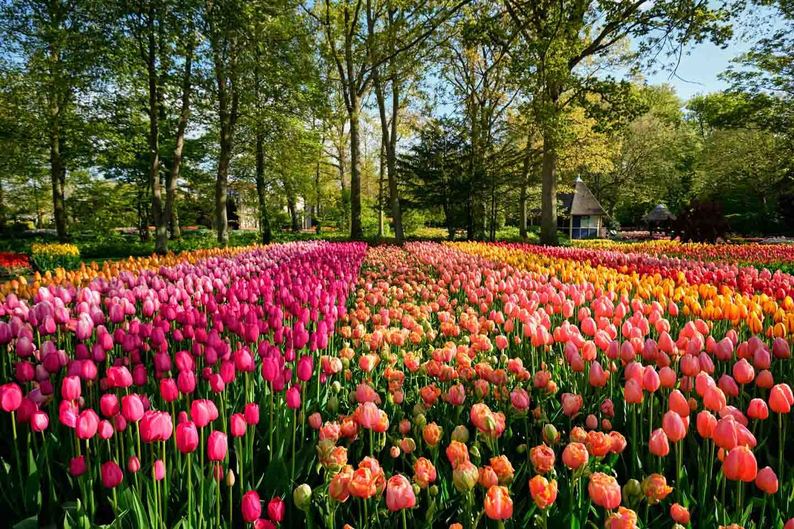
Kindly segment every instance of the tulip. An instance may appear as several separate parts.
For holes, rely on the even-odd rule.
[[[420,456],[414,464],[414,481],[422,488],[426,488],[436,480],[437,474],[435,467],[429,460]]]
[[[299,409],[301,406],[301,399],[300,390],[298,386],[293,385],[287,390],[286,395],[286,402],[288,407],[293,410]]]
[[[76,432],[79,439],[85,440],[93,438],[97,432],[99,424],[99,417],[93,410],[89,409],[82,412],[78,417],[76,425]]]
[[[733,481],[751,482],[755,480],[758,472],[756,458],[750,449],[745,446],[736,446],[728,452],[723,463],[723,472],[726,478]]]
[[[662,428],[657,428],[652,433],[649,440],[649,451],[654,455],[660,457],[664,457],[668,455],[670,451],[670,449],[667,436]]]
[[[544,477],[540,475],[537,475],[529,480],[529,488],[531,496],[536,505],[541,509],[545,509],[555,502],[557,495],[557,484],[556,480],[549,481]]]
[[[79,376],[68,376],[63,379],[61,386],[61,395],[64,400],[76,400],[80,398],[81,394],[81,384]]]
[[[49,422],[49,416],[43,411],[38,410],[33,412],[30,418],[30,427],[33,432],[42,432],[48,428]]]
[[[473,489],[477,483],[479,478],[479,470],[474,464],[469,461],[463,461],[454,468],[453,473],[453,484],[458,491],[465,492]]]
[[[781,384],[777,384],[771,388],[768,399],[769,403],[769,408],[774,412],[780,414],[788,414],[791,410],[792,405],[794,405],[794,396],[791,388],[788,384],[782,383]]]
[[[616,512],[610,514],[607,520],[605,528],[608,529],[635,529],[637,526],[637,515],[633,510],[620,506]]]
[[[415,506],[416,500],[413,489],[409,481],[405,476],[399,474],[391,477],[388,481],[386,487],[386,504],[388,509],[393,512],[404,509],[409,509]]]
[[[247,427],[247,423],[243,414],[240,413],[236,413],[230,416],[230,425],[229,429],[230,433],[233,437],[240,437],[245,435]]]
[[[684,439],[687,433],[687,427],[679,414],[675,411],[671,410],[664,414],[662,423],[662,427],[667,438],[674,443],[676,443]]]
[[[591,499],[594,503],[608,510],[616,509],[621,501],[621,490],[617,480],[613,477],[600,472],[596,472],[591,475],[588,486],[588,492]]]
[[[286,505],[283,500],[279,497],[274,497],[268,502],[267,509],[268,515],[271,520],[276,523],[281,523],[284,517],[285,513]]]
[[[672,487],[668,486],[665,477],[659,474],[654,473],[645,478],[641,484],[641,489],[649,504],[653,505],[665,499],[672,491]]]
[[[494,485],[490,487],[486,494],[484,502],[484,509],[487,516],[493,520],[505,520],[511,518],[513,513],[513,503],[508,491],[507,487]]]
[[[217,431],[212,431],[207,440],[207,455],[209,460],[217,462],[222,461],[226,458],[227,450],[227,436],[223,432]]]
[[[241,511],[244,522],[248,523],[252,523],[260,517],[262,510],[261,502],[259,494],[253,490],[249,490],[243,495],[241,503]]]
[[[153,469],[153,476],[156,481],[161,481],[165,476],[165,464],[163,460],[157,459],[154,464]]]
[[[8,383],[0,386],[0,408],[9,413],[17,410],[20,406],[22,402],[22,392],[19,386],[15,383]]]
[[[757,398],[753,398],[750,402],[748,406],[747,412],[747,416],[755,420],[766,420],[769,415],[769,411],[766,403],[763,399]]]
[[[137,422],[144,416],[144,407],[141,399],[138,395],[132,394],[130,395],[126,395],[122,397],[121,406],[121,413],[127,422]]]
[[[670,508],[670,515],[673,520],[677,523],[682,524],[688,524],[690,520],[690,514],[687,508],[683,506],[678,503],[673,503]]]
[[[185,454],[194,452],[197,448],[199,444],[199,438],[197,429],[194,423],[187,421],[177,425],[176,432],[176,440],[177,448],[181,453]]]
[[[545,474],[554,468],[555,458],[555,453],[551,448],[544,444],[532,448],[530,451],[530,459],[536,472],[540,474]]]
[[[101,477],[104,488],[115,488],[123,481],[123,472],[117,463],[113,461],[109,461],[102,464],[101,469]]]
[[[83,455],[71,458],[69,464],[69,473],[74,477],[78,477],[84,474],[87,470],[87,466],[85,458]]]
[[[296,507],[305,512],[309,512],[311,505],[312,490],[310,486],[304,483],[295,488],[293,492],[293,500]]]
[[[771,495],[777,493],[779,486],[778,479],[773,469],[767,466],[758,471],[755,479],[755,483],[758,488],[765,493]]]

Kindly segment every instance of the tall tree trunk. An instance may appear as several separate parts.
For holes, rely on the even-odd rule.
[[[519,228],[521,239],[526,240],[528,236],[527,221],[528,212],[527,208],[529,179],[531,167],[532,149],[532,134],[530,130],[527,136],[527,142],[522,163],[519,204],[520,216]]]
[[[7,211],[5,205],[5,199],[4,190],[2,184],[2,179],[0,179],[0,232],[5,232],[7,225]],[[38,208],[36,208],[37,214],[38,217]],[[35,196],[35,190],[34,192],[34,198]]]
[[[556,171],[557,167],[557,156],[555,132],[548,127],[544,127],[543,134],[542,181],[541,243],[548,245],[558,245],[556,194],[557,176]]]
[[[557,178],[557,129],[560,112],[558,102],[561,92],[561,87],[550,83],[544,96],[544,102],[546,107],[542,132],[543,150],[541,180],[542,186],[541,200],[542,204],[541,227],[541,243],[548,245],[558,245],[557,219],[557,198],[556,194]]]
[[[259,213],[259,220],[261,239],[263,244],[269,244],[272,239],[272,235],[271,226],[266,201],[266,187],[264,175],[264,134],[261,130],[257,130],[256,135],[255,155],[256,163],[255,173]]]
[[[287,205],[288,211],[290,215],[291,221],[291,231],[296,233],[300,231],[301,226],[298,217],[297,202],[295,194],[289,186],[284,190],[286,191]]]
[[[68,240],[68,235],[66,222],[65,199],[64,193],[66,169],[62,153],[63,141],[60,134],[59,113],[58,107],[56,103],[55,108],[55,114],[56,120],[50,126],[50,171],[52,187],[53,208],[54,218],[58,240],[64,242]]]
[[[385,138],[382,137],[379,159],[378,197],[378,234],[377,236],[379,240],[383,238],[384,232],[384,198],[383,194],[384,190],[385,156]]]
[[[149,184],[152,191],[152,219],[154,223],[156,232],[155,247],[155,252],[159,254],[167,253],[167,233],[166,220],[163,213],[162,188],[160,176],[159,129],[160,110],[158,80],[156,69],[157,53],[156,37],[154,25],[155,11],[154,2],[149,2],[147,26],[148,46],[146,58],[147,63],[149,107],[149,136],[148,140],[150,160],[149,171]]]
[[[219,49],[215,51],[214,56],[216,79],[218,90],[219,119],[220,129],[220,150],[217,171],[215,191],[215,225],[219,244],[223,247],[228,246],[229,240],[227,207],[228,193],[228,177],[233,148],[235,127],[238,116],[239,95],[236,76],[236,43],[231,42],[227,44],[230,49],[228,63]]]
[[[190,102],[192,87],[192,64],[194,43],[192,37],[189,37],[185,53],[185,63],[183,77],[181,110],[178,122],[175,146],[171,170],[167,179],[167,191],[165,213],[166,221],[170,223],[172,239],[178,239],[182,236],[178,216],[175,206],[177,183],[181,168],[185,139],[185,133],[190,113]]]
[[[387,176],[392,219],[397,243],[400,244],[404,241],[404,231],[402,219],[402,213],[397,180],[397,156],[396,152],[397,134],[397,129],[399,113],[399,84],[396,79],[392,81],[392,106],[391,129],[386,146]]]
[[[350,231],[351,240],[359,240],[363,239],[363,232],[361,220],[361,184],[360,161],[360,101],[355,89],[351,90],[349,114],[350,126],[351,177],[350,190],[350,212],[351,216]]]

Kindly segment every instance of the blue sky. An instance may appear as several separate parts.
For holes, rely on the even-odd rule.
[[[727,84],[718,78],[720,73],[726,70],[730,64],[731,60],[745,52],[750,48],[751,44],[737,38],[725,49],[710,43],[705,43],[691,47],[687,50],[689,54],[683,55],[674,75],[667,71],[661,71],[654,73],[646,73],[645,78],[649,84],[662,84],[666,83],[672,85],[681,99],[686,100],[697,94],[703,94],[720,90],[727,88]]]

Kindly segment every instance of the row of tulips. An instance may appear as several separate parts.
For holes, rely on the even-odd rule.
[[[789,321],[774,319],[787,308],[725,287],[717,297],[696,286],[548,255],[545,248],[473,244],[453,246],[427,243],[365,249],[364,245],[306,243],[255,249],[92,279],[76,288],[64,279],[30,297],[8,295],[0,309],[0,341],[4,346],[0,396],[13,449],[0,453],[9,462],[0,491],[17,518],[49,505],[38,518],[64,516],[68,525],[112,522],[122,527],[354,526],[547,527],[793,527],[794,474],[784,466],[793,446],[786,436],[793,403],[789,332],[765,332]],[[722,298],[747,311],[732,319],[702,310]]]
[[[300,440],[305,402],[319,397],[326,381],[313,367],[333,342],[337,319],[345,315],[347,298],[367,248],[360,244],[295,243],[180,261],[170,266],[96,277],[85,286],[62,283],[43,287],[28,301],[10,293],[0,306],[0,343],[3,347],[0,369],[4,380],[14,380],[0,386],[0,403],[9,416],[4,420],[3,459],[10,464],[3,467],[2,500],[15,519],[34,514],[40,524],[64,518],[67,526],[86,527],[113,521],[123,527],[206,527],[231,526],[244,491],[272,474],[288,488],[288,472],[280,472],[280,465],[290,461],[293,476],[302,462]]]
[[[577,247],[628,253],[634,253],[661,256],[680,257],[702,261],[713,261],[733,263],[737,262],[757,265],[794,264],[794,244],[725,244],[685,243],[675,240],[653,240],[627,243],[601,239],[572,241],[573,245]]]
[[[579,289],[581,284],[588,285],[595,292],[612,291],[619,295],[629,295],[647,301],[655,301],[667,307],[671,312],[691,318],[697,317],[731,326],[746,324],[755,335],[763,333],[771,337],[784,337],[794,332],[794,299],[787,295],[780,300],[765,293],[747,293],[732,289],[727,285],[718,286],[707,283],[688,283],[685,273],[669,269],[664,275],[657,269],[642,271],[591,263],[585,255],[576,255],[576,249],[550,248],[527,245],[482,245],[475,243],[458,243],[456,247],[466,251],[478,252],[485,256],[530,272],[539,277],[551,275],[573,288]],[[788,281],[790,276],[776,272],[775,277],[783,277]],[[601,261],[610,261],[609,252]],[[695,262],[689,262],[688,266],[696,266]]]
[[[676,285],[709,285],[721,291],[725,286],[738,293],[747,295],[762,294],[780,301],[794,297],[794,276],[778,270],[773,273],[767,269],[739,265],[735,261],[730,263],[703,261],[662,255],[658,256],[622,251],[609,251],[585,248],[544,247],[509,243],[508,247],[523,249],[536,256],[545,256],[557,259],[580,261],[586,261],[593,267],[609,267],[624,274],[655,275],[674,281]]]

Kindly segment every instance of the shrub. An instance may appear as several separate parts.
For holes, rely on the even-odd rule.
[[[714,243],[719,239],[725,239],[729,226],[720,204],[715,202],[693,199],[678,215],[673,225],[673,235],[680,237],[681,241],[704,242]]]

